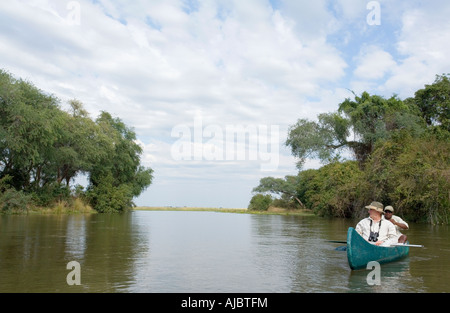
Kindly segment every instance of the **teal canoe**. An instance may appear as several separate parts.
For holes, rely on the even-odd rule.
[[[375,261],[381,264],[395,261],[401,259],[409,254],[409,247],[395,246],[397,247],[381,247],[370,243],[357,233],[354,228],[350,227],[347,234],[347,256],[349,265],[352,270],[362,269],[366,269],[368,262]]]

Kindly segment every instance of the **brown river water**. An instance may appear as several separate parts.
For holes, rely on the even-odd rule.
[[[413,293],[450,292],[450,234],[448,226],[436,226],[410,223],[410,230],[405,231],[411,244],[423,244],[425,248],[410,248],[409,256],[399,261],[381,265],[379,285],[370,285],[367,280],[370,270],[350,271],[345,252],[335,250],[340,245],[327,240],[345,240],[348,227],[355,227],[357,220],[326,219],[310,216],[260,215],[212,212],[134,211],[124,214],[0,216],[0,292],[79,293],[95,292],[154,293],[260,293],[302,293],[329,292],[346,293],[362,292]]]

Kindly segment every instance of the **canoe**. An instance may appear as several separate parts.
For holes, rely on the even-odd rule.
[[[347,234],[347,256],[349,265],[352,270],[362,269],[366,269],[368,262],[375,261],[381,264],[395,261],[401,259],[409,254],[409,247],[398,246],[392,247],[385,247],[377,246],[366,241],[363,237],[358,234],[354,228],[350,227]]]

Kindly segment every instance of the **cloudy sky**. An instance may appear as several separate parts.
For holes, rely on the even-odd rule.
[[[39,88],[60,98],[63,109],[72,98],[80,100],[94,119],[102,109],[121,119],[135,131],[144,151],[141,163],[154,169],[154,183],[135,201],[137,205],[158,206],[247,207],[253,187],[265,176],[282,177],[296,173],[295,160],[284,145],[288,128],[300,118],[315,119],[319,113],[335,111],[339,103],[351,95],[350,89],[358,94],[364,90],[387,97],[397,94],[401,98],[412,96],[416,90],[434,81],[435,75],[450,72],[450,2],[446,0],[407,1],[327,0],[85,0],[74,1],[54,0],[13,0],[0,2],[0,67],[18,77],[31,81]],[[305,167],[319,167],[318,161],[309,160]]]

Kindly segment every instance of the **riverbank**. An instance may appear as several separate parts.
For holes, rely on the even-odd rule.
[[[249,210],[245,208],[218,208],[196,207],[174,207],[170,206],[166,207],[147,207],[141,206],[131,209],[138,211],[195,211],[212,212],[229,213],[252,214],[256,214],[277,215],[291,215],[312,216],[315,214],[309,210],[294,210],[281,208],[271,207],[266,211]]]
[[[132,211],[189,211],[229,213],[246,214],[275,215],[289,215],[310,216],[314,216],[314,213],[310,210],[302,210],[298,209],[296,210],[274,207],[270,207],[267,211],[249,210],[245,208],[224,208],[202,207],[175,207],[171,206],[163,207],[154,207],[140,206],[129,209]],[[71,205],[64,201],[59,202],[50,207],[36,207],[38,206],[28,207],[26,210],[22,209],[13,209],[5,211],[0,211],[0,215],[16,215],[39,214],[47,215],[60,214],[97,214],[99,213],[90,206],[84,203],[81,200],[77,199]]]
[[[39,214],[47,215],[62,214],[94,214],[99,213],[89,205],[85,203],[80,199],[74,199],[70,204],[66,201],[60,201],[51,206],[47,207],[34,206],[27,206],[27,209],[21,208],[13,208],[6,210],[0,210],[0,215],[16,215]]]

